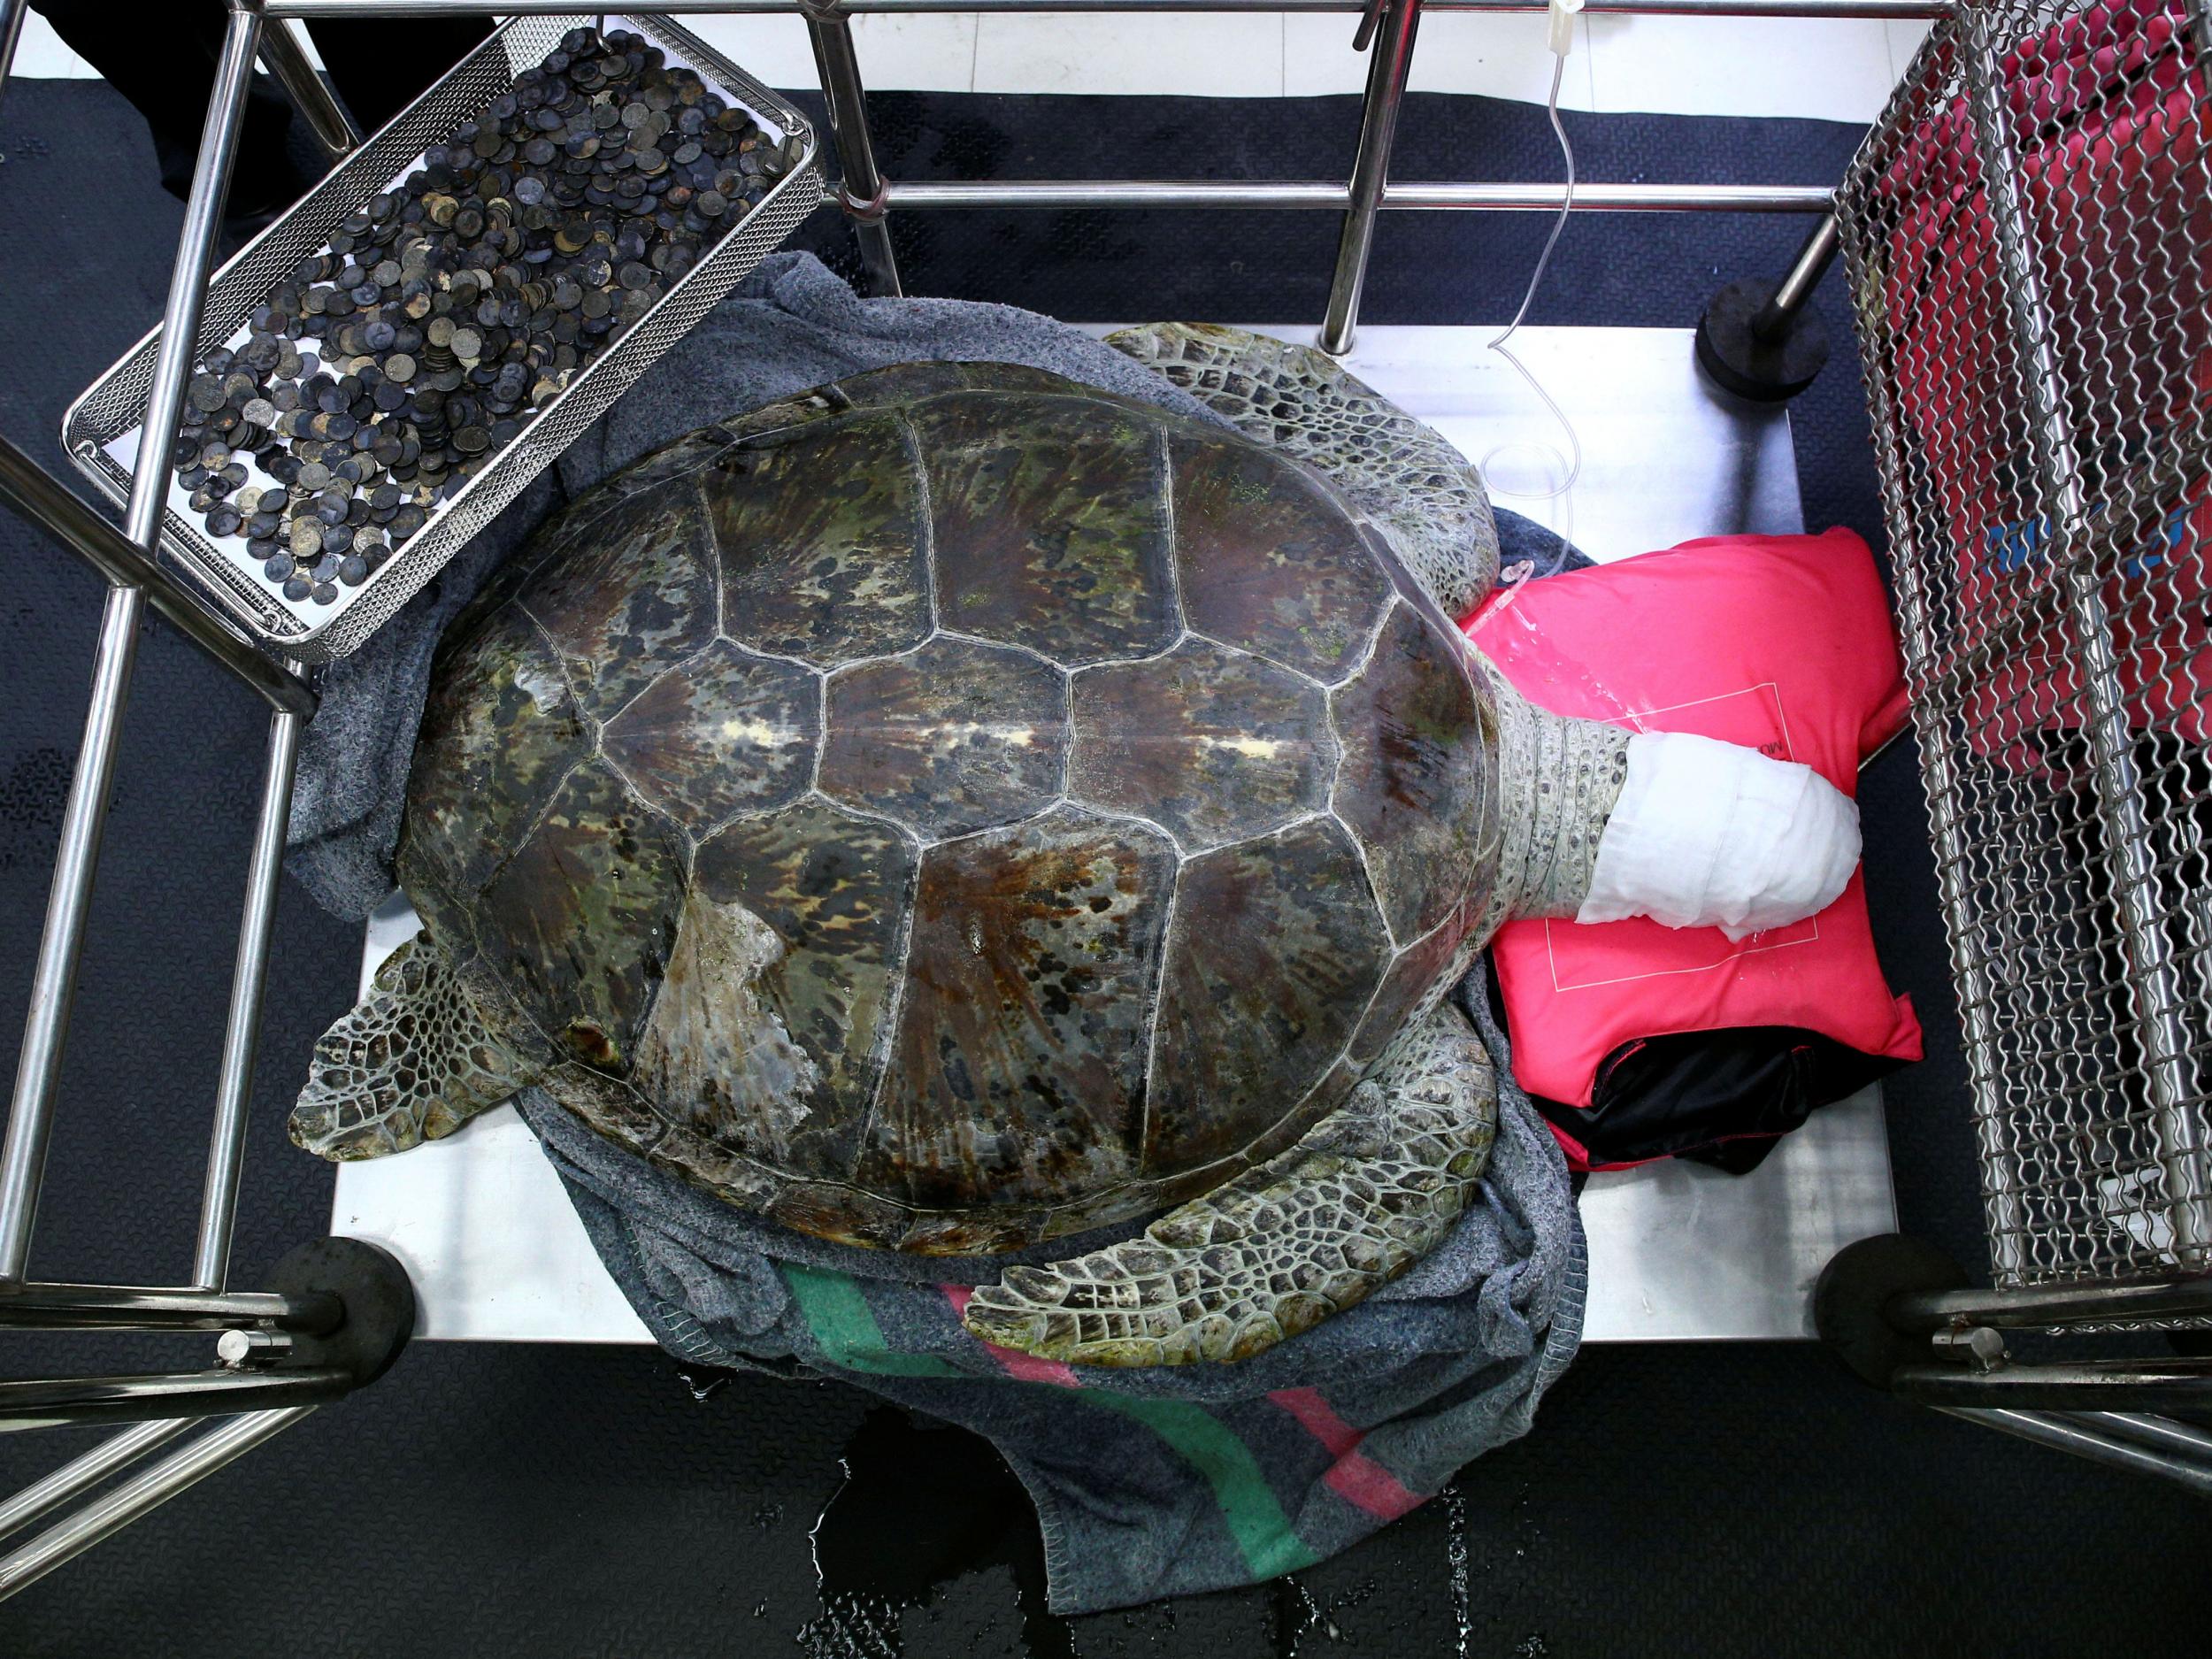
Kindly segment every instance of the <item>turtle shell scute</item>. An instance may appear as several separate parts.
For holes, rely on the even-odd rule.
[[[401,873],[437,933],[463,941],[472,991],[587,1123],[706,1192],[824,1238],[936,1255],[1000,1251],[1117,1223],[1187,1198],[1294,1142],[1346,1098],[1405,1018],[1432,998],[1489,891],[1467,849],[1497,844],[1484,711],[1440,616],[1414,598],[1375,532],[1317,475],[1225,428],[1024,368],[978,363],[907,365],[861,376],[680,439],[590,494],[522,551],[442,647],[411,781]]]

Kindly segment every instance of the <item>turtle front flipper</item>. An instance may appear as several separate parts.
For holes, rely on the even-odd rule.
[[[1499,546],[1493,511],[1479,472],[1443,437],[1315,349],[1217,325],[1158,323],[1118,331],[1105,341],[1193,395],[1252,439],[1281,450],[1325,476],[1388,541],[1403,565],[1448,618],[1463,618],[1489,594],[1498,576]]]
[[[296,1145],[336,1162],[380,1157],[444,1136],[534,1080],[538,1070],[518,1058],[483,1025],[443,952],[426,935],[418,935],[389,956],[376,974],[370,995],[329,1029],[315,1046],[309,1079],[289,1118],[289,1133]]]
[[[1289,1150],[1159,1218],[1139,1238],[1058,1263],[1010,1269],[1000,1285],[979,1288],[965,1308],[966,1328],[984,1340],[1053,1360],[1120,1367],[1247,1359],[1366,1298],[1435,1247],[1462,1216],[1486,1166],[1495,1132],[1496,1079],[1487,1053],[1464,1014],[1448,1002],[1407,1027],[1366,1082]]]

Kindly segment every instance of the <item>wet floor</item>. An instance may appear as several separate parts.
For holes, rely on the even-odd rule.
[[[1548,1650],[1540,1632],[1499,1647],[1488,1596],[1479,1617],[1475,1601],[1497,1567],[1495,1539],[1470,1542],[1465,1496],[1455,1486],[1350,1556],[1247,1591],[1064,1619],[1047,1609],[1043,1559],[1033,1514],[1019,1483],[987,1445],[967,1432],[881,1406],[868,1410],[838,1459],[841,1479],[809,1528],[819,1609],[795,1633],[803,1659],[904,1659],[957,1654],[1027,1655],[1033,1659],[1132,1659],[1161,1655],[1269,1655],[1278,1659],[1353,1651],[1465,1655],[1503,1651],[1530,1659]],[[1511,1555],[1522,1560],[1540,1539],[1537,1528],[1524,1519]],[[796,1525],[802,1518],[774,1510],[755,1516],[764,1525]]]

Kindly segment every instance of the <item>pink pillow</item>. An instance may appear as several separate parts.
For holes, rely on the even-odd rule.
[[[1902,728],[1907,703],[1887,603],[1868,547],[1852,532],[1837,528],[1819,536],[1723,536],[1528,583],[1496,595],[1463,625],[1470,637],[1525,696],[1556,711],[1648,731],[1690,732],[1745,744],[1811,766],[1847,795],[1854,794],[1859,762]],[[1870,1055],[1918,1060],[1922,1036],[1909,1001],[1889,990],[1876,958],[1859,872],[1839,899],[1815,918],[1732,942],[1717,929],[1673,930],[1642,918],[1589,926],[1557,920],[1509,924],[1493,945],[1520,1084],[1532,1094],[1586,1108],[1601,1063],[1625,1042],[1657,1035],[1738,1027],[1800,1026]]]

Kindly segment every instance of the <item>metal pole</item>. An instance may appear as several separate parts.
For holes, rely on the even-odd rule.
[[[238,1457],[305,1417],[315,1408],[303,1406],[245,1417],[218,1425],[0,1561],[0,1599],[7,1598]]]
[[[2164,1182],[2175,1256],[2190,1271],[2212,1265],[2212,1171],[2208,1171],[2200,1124],[2189,1106],[2194,1093],[2185,995],[2158,908],[2148,811],[2122,687],[2119,660],[2101,577],[2080,549],[2090,535],[2088,511],[2042,280],[2021,189],[1996,16],[1970,5],[1957,17],[1977,146],[2019,354],[2014,358],[2047,519],[2055,549],[2053,568],[2064,584],[2080,663],[2100,808]]]
[[[1924,709],[1929,683],[1939,671],[1928,652],[1930,599],[1924,587],[1923,550],[1913,543],[1915,516],[1909,509],[1905,483],[1909,469],[1896,436],[1904,425],[1892,403],[1887,376],[1870,373],[1864,381],[1885,511],[1894,544],[1890,563],[1897,583],[1898,632],[1916,711]],[[1955,919],[1973,914],[1965,872],[1968,838],[1959,821],[1960,783],[1946,733],[1921,744],[1936,872],[1945,912]],[[1962,928],[1954,925],[1948,940],[1962,1036],[1978,1104],[2001,1071],[2001,1059],[1991,1012],[1987,970],[1978,954],[1967,949]],[[2016,1282],[2023,1273],[2024,1218],[2016,1182],[1985,1181],[1985,1209],[1993,1274],[1999,1283]],[[1992,1113],[1977,1110],[1973,1126],[1983,1168],[2002,1170],[2010,1162],[2009,1148]],[[1853,241],[1847,251],[1847,282],[1855,292],[1868,284],[1870,258]]]
[[[1991,1407],[2002,1401],[2012,1409],[2103,1409],[2120,1405],[2200,1411],[2212,1407],[2212,1372],[2185,1361],[2115,1361],[2104,1363],[2001,1363],[1984,1371],[1963,1364],[1933,1363],[1902,1366],[1893,1373],[1889,1386],[1899,1397],[1931,1406]]]
[[[265,1370],[217,1368],[203,1371],[0,1380],[0,1433],[94,1423],[127,1423],[184,1417],[196,1418],[325,1402],[351,1391],[358,1379],[345,1367],[331,1365]]]
[[[1002,208],[1101,209],[1312,210],[1346,211],[1351,197],[1347,185],[1325,181],[1245,180],[968,180],[964,181],[894,181],[885,185],[889,207],[986,210]],[[1674,212],[1703,211],[1829,214],[1834,193],[1825,187],[1580,183],[1571,205],[1574,211]],[[1379,205],[1388,211],[1521,211],[1556,212],[1565,196],[1563,184],[1410,182],[1387,185]]]
[[[2055,1415],[2016,1409],[1936,1406],[1943,1413],[2109,1466],[2172,1480],[2200,1496],[2212,1497],[2212,1471],[2154,1449],[2098,1432],[2083,1419],[2109,1415],[2104,1413]]]
[[[2157,1283],[2037,1286],[2008,1290],[1985,1289],[1900,1293],[1882,1309],[1885,1322],[1906,1333],[1928,1333],[1963,1325],[2018,1329],[2045,1328],[2076,1324],[2105,1324],[2212,1315],[2212,1279]]]
[[[107,595],[96,651],[90,710],[65,808],[52,887],[34,979],[6,1139],[0,1145],[0,1285],[20,1283],[27,1269],[30,1237],[51,1127],[51,1114],[100,837],[103,830],[124,700],[132,668],[139,618],[140,590],[114,587]]]
[[[0,503],[77,554],[115,585],[142,588],[156,611],[225,668],[247,682],[275,708],[306,717],[317,707],[316,695],[304,680],[271,661],[198,603],[173,576],[12,443],[0,436]]]
[[[1326,209],[1342,211],[1349,200],[1345,185],[1323,181],[1151,180],[992,180],[896,181],[886,184],[887,204],[891,208],[957,209],[1041,208],[1054,209]]]
[[[857,242],[870,293],[879,296],[899,296],[902,292],[887,227],[886,186],[874,157],[862,81],[849,21],[834,1],[807,0],[802,5],[825,98],[828,127],[839,154],[841,173],[840,197]]]
[[[37,958],[7,1134],[0,1148],[0,1285],[24,1279],[82,940],[144,600],[142,589],[119,586],[110,591],[103,617],[87,725],[65,808],[53,884]],[[183,392],[196,345],[206,282],[262,25],[259,13],[233,5],[179,244],[127,514],[125,534],[149,555],[155,551]]]
[[[362,142],[362,134],[309,60],[293,24],[280,19],[265,31],[258,52],[262,62],[282,86],[294,106],[299,110],[334,162],[342,160]]]
[[[334,1293],[319,1292],[297,1296],[272,1293],[114,1286],[32,1283],[0,1292],[0,1328],[211,1331],[264,1325],[305,1335],[326,1335],[338,1329],[345,1318],[342,1300]]]
[[[2071,1414],[2085,1426],[2187,1459],[2193,1459],[2212,1472],[2212,1432],[2170,1418],[2131,1412],[2098,1411]]]
[[[1361,130],[1327,305],[1317,343],[1324,352],[1342,357],[1352,349],[1378,212],[1384,200],[1392,144],[1417,35],[1421,0],[1380,0],[1382,13],[1370,51]]]
[[[303,721],[299,714],[277,710],[271,718],[263,791],[251,855],[223,1049],[192,1279],[196,1286],[220,1291],[227,1283],[264,989]]]
[[[28,0],[0,0],[0,92],[4,92],[18,46],[27,10]]]
[[[1810,233],[1774,294],[1749,325],[1754,337],[1770,342],[1786,331],[1830,267],[1839,248],[1838,219],[1832,211]]]
[[[141,1423],[113,1434],[90,1451],[25,1488],[0,1505],[0,1539],[4,1539],[60,1509],[113,1474],[177,1437],[192,1425],[194,1418],[160,1420]]]

